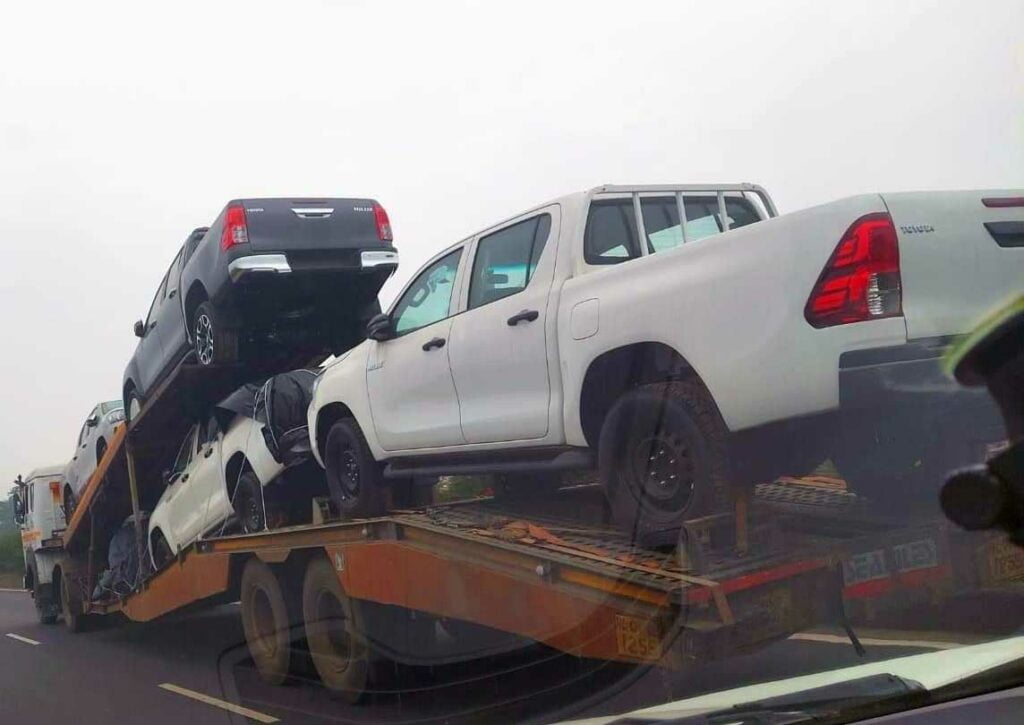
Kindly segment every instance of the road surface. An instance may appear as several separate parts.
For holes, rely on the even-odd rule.
[[[312,673],[283,688],[264,685],[256,674],[245,647],[237,605],[229,605],[143,624],[118,619],[81,634],[72,634],[62,625],[39,625],[29,595],[19,591],[0,591],[0,723],[144,723],[152,725],[263,722],[301,723],[546,721],[616,713],[705,692],[862,663],[840,632],[820,631],[803,633],[753,654],[712,663],[685,674],[579,660],[540,646],[489,660],[427,668],[401,667],[389,673],[389,691],[374,693],[365,704],[352,706],[323,690]],[[877,660],[947,648],[982,640],[990,635],[949,631],[957,623],[939,622],[937,632],[900,630],[858,631],[867,648],[867,660]],[[1010,624],[989,624],[991,635],[1007,633]]]

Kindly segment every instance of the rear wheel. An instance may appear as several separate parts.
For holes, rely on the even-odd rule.
[[[165,537],[160,530],[155,530],[151,536],[151,548],[153,563],[157,571],[161,570],[173,561],[174,555]]]
[[[381,467],[374,458],[357,423],[348,417],[334,423],[328,433],[324,453],[327,481],[331,497],[341,514],[348,517],[367,517],[379,515],[385,511],[384,498],[382,490],[384,484]]]
[[[125,420],[126,424],[135,419],[136,419],[141,410],[142,405],[141,400],[137,392],[133,389],[129,389],[125,397]]]
[[[243,628],[248,648],[261,677],[267,683],[277,685],[284,683],[297,659],[297,653],[292,649],[293,627],[298,624],[299,609],[293,586],[284,591],[277,577],[267,564],[254,557],[248,560],[243,571],[241,582],[240,599]]]
[[[253,533],[261,531],[266,527],[265,512],[262,487],[256,475],[251,470],[247,470],[240,475],[234,498],[234,508],[242,530],[246,533]]]
[[[76,587],[72,585],[70,578],[61,570],[55,570],[54,579],[54,587],[59,593],[62,617],[68,629],[72,632],[76,633],[84,631],[87,620],[82,610],[82,602]]]
[[[197,361],[200,365],[207,366],[234,362],[237,355],[237,337],[234,331],[226,328],[219,320],[213,305],[208,301],[204,301],[196,309],[192,317],[191,327],[193,338],[193,347]]]
[[[717,499],[722,498],[732,481],[726,448],[727,429],[709,395],[696,379],[645,386],[626,393],[611,409],[602,428],[599,445],[599,473],[617,525],[641,535],[675,529],[685,520],[710,513]]]
[[[305,574],[302,607],[306,638],[314,665],[326,687],[343,695],[349,702],[356,703],[365,696],[370,674],[370,650],[365,635],[364,621],[359,603],[348,596],[343,589],[334,568],[326,558],[318,557],[310,562]]]

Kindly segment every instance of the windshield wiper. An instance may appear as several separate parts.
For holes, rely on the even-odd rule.
[[[736,705],[729,708],[668,719],[629,717],[614,721],[613,725],[637,725],[649,723],[668,723],[682,725],[784,725],[803,722],[845,722],[924,705],[929,700],[929,693],[919,682],[889,674],[878,674]]]

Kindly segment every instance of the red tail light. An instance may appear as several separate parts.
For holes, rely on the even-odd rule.
[[[388,215],[384,208],[378,204],[374,203],[373,210],[378,236],[381,242],[389,242],[393,241],[393,235]]]
[[[806,304],[805,317],[812,326],[819,328],[902,315],[902,298],[897,233],[888,213],[877,213],[864,216],[855,221],[845,233],[822,272]]]
[[[221,237],[221,246],[222,250],[227,250],[236,245],[240,244],[244,244],[248,242],[246,219],[244,209],[241,205],[228,205],[226,212],[225,219]]]

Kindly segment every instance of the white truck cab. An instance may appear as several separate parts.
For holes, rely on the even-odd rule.
[[[66,526],[62,501],[64,464],[33,469],[23,481],[19,479],[15,502],[15,518],[20,528],[25,567],[24,580],[25,588],[32,592],[38,615],[41,621],[48,624],[56,621],[60,610],[58,593],[53,590],[53,570],[63,550],[63,540],[60,534]]]

